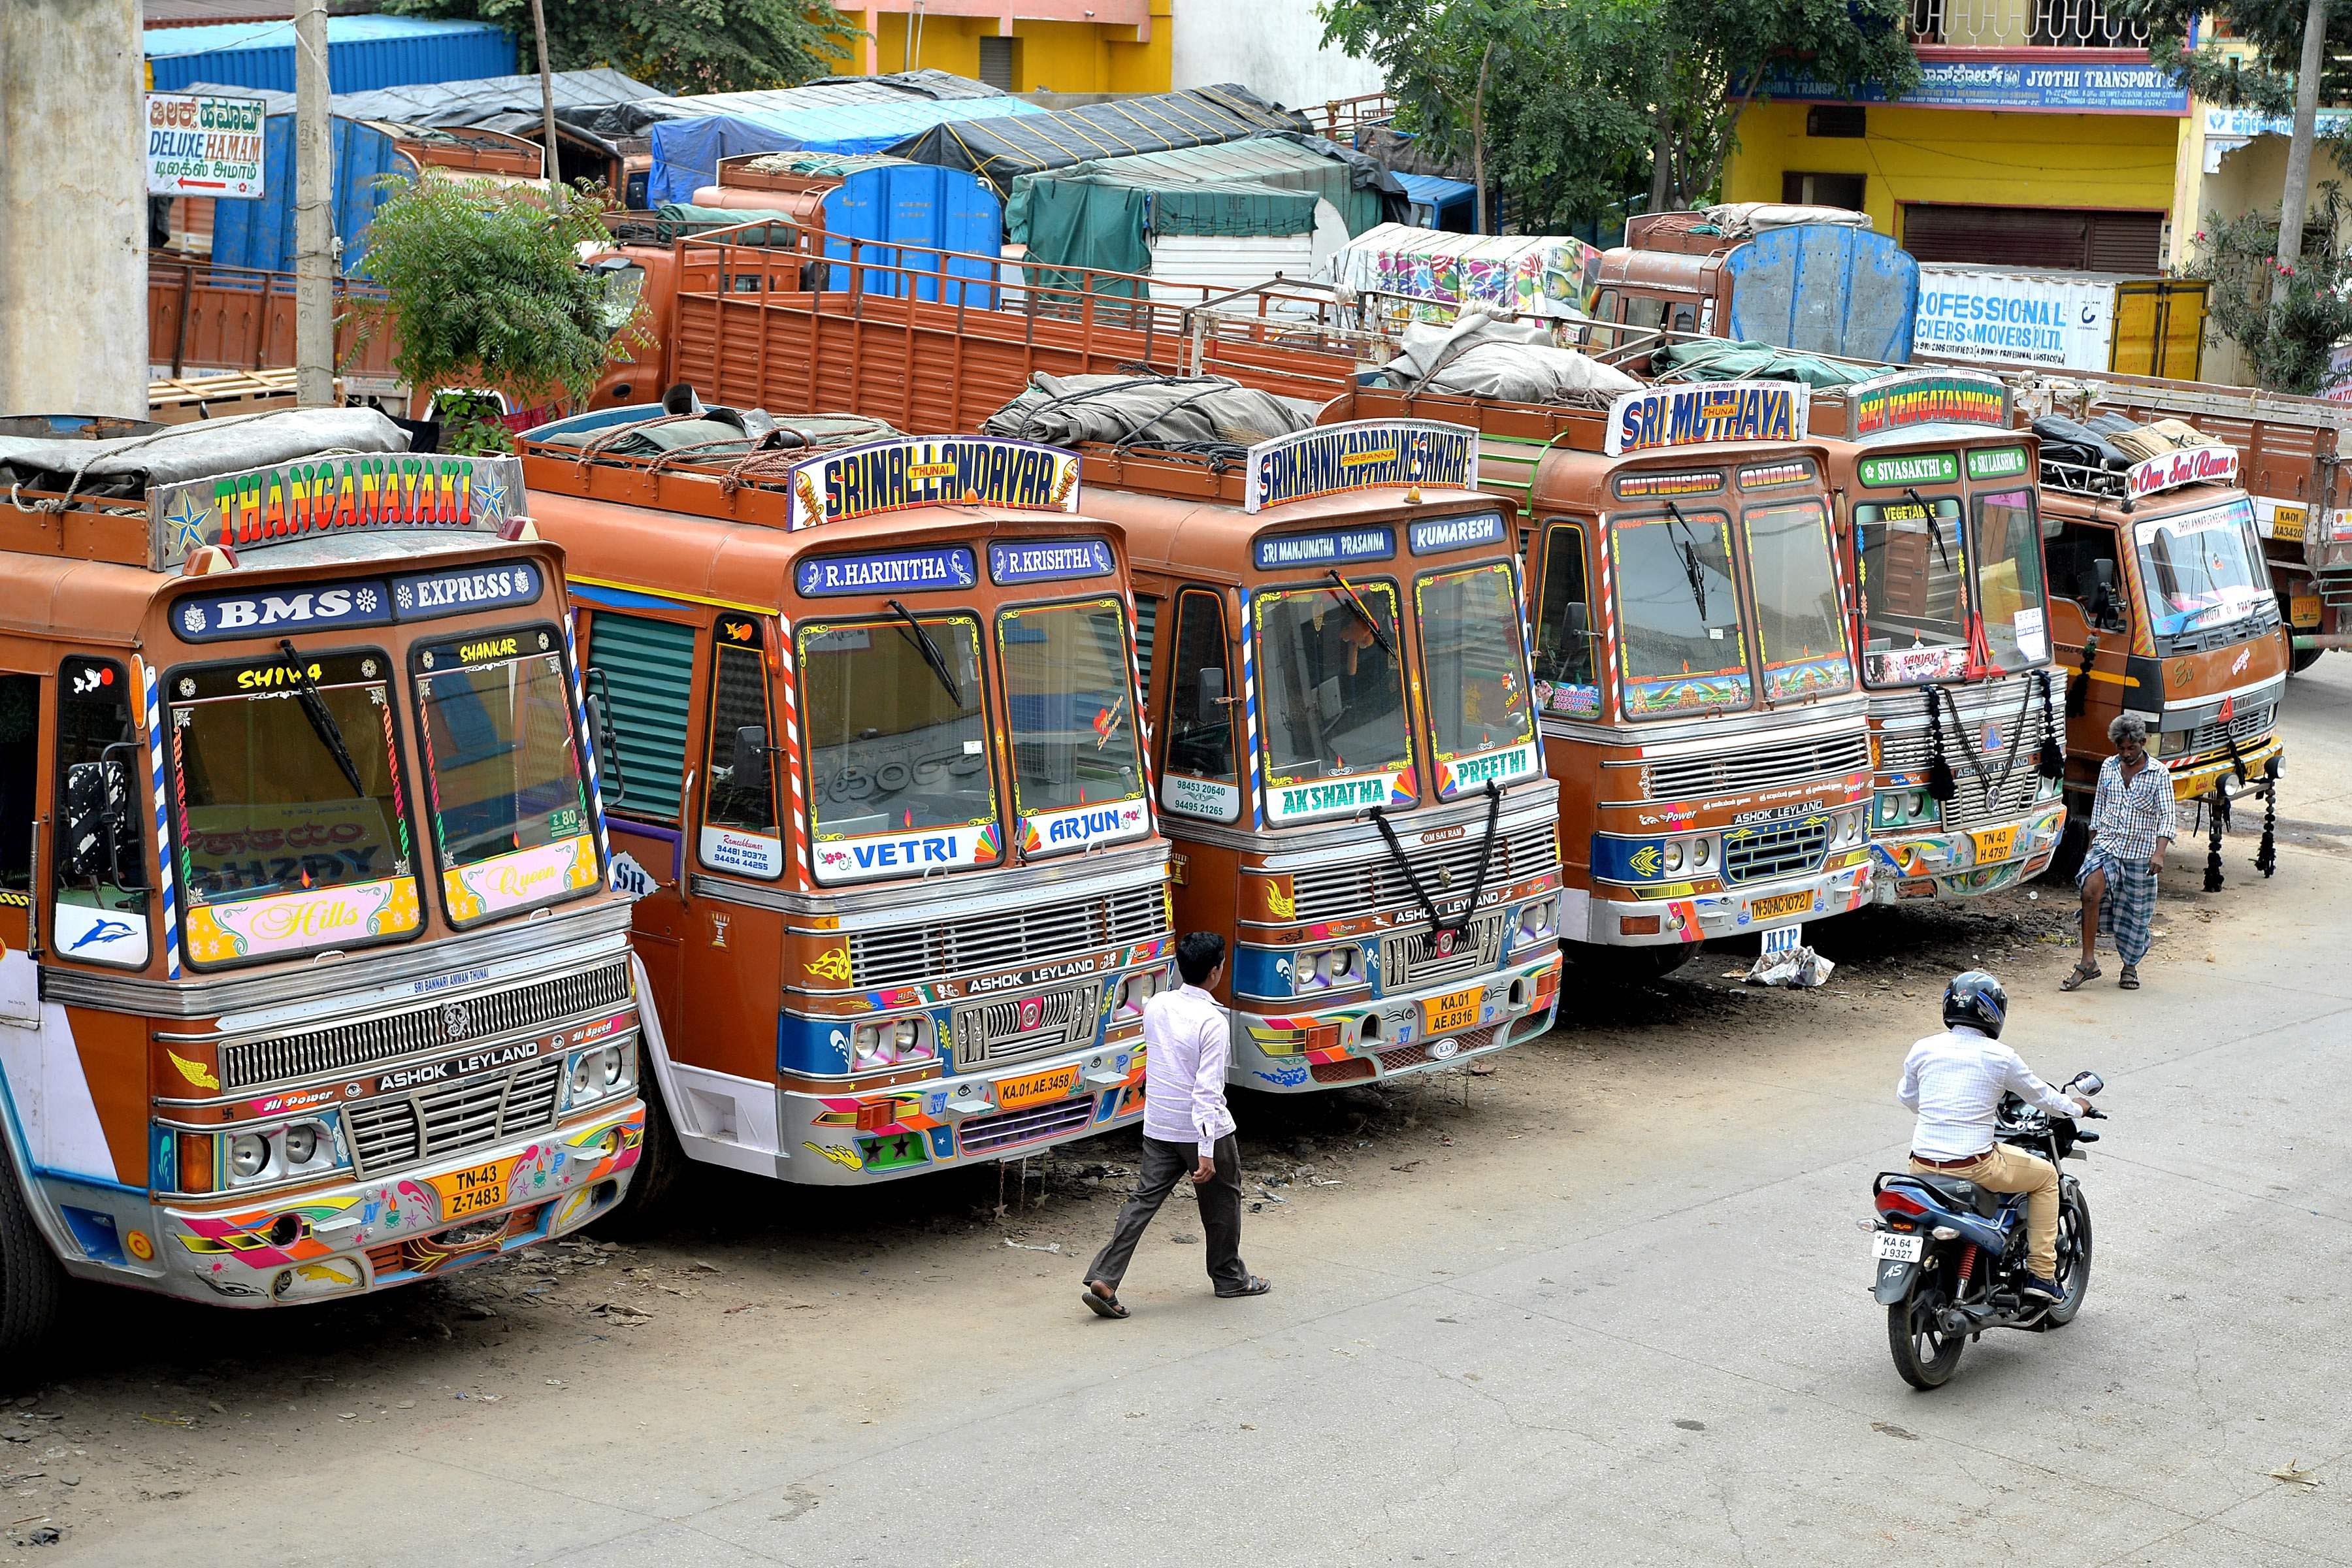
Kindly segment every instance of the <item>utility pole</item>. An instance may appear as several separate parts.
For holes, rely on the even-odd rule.
[[[2321,76],[2324,68],[2329,0],[2308,0],[2296,89],[2295,110],[2284,177],[2277,258],[2284,268],[2300,263]],[[2271,302],[2274,310],[2287,302],[2291,279],[2283,269],[2272,277]]]
[[[561,178],[549,46],[543,0],[530,0],[541,89],[544,149],[543,169],[551,199],[560,192]]]
[[[325,0],[300,0],[296,17],[296,355],[298,403],[306,408],[333,405],[334,325],[334,225],[327,16]]]

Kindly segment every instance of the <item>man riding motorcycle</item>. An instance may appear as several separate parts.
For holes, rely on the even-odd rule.
[[[2054,1090],[2034,1074],[2011,1047],[1999,1043],[2009,999],[1997,979],[1979,970],[1954,976],[1944,994],[1942,1012],[1946,1031],[1916,1041],[1907,1055],[1897,1092],[1900,1102],[1918,1116],[1911,1144],[1910,1171],[1960,1178],[1996,1194],[2027,1194],[2028,1280],[2021,1293],[2053,1302],[2064,1299],[2056,1277],[2059,1174],[2051,1163],[1994,1140],[1996,1113],[2004,1092],[2013,1092],[2055,1117],[2076,1118],[2090,1109],[2088,1100]]]

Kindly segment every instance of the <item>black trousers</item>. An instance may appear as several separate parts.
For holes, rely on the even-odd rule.
[[[1137,1186],[1119,1210],[1110,1240],[1096,1257],[1087,1274],[1087,1281],[1101,1281],[1116,1291],[1147,1227],[1179,1182],[1189,1184],[1199,1157],[1196,1143],[1166,1142],[1146,1135]],[[1237,1292],[1247,1285],[1249,1275],[1239,1255],[1242,1191],[1236,1135],[1227,1134],[1214,1144],[1214,1177],[1194,1188],[1205,1237],[1207,1272],[1219,1293]]]

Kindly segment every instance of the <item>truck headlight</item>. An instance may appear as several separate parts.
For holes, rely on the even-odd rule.
[[[1293,960],[1294,991],[1325,990],[1352,985],[1362,980],[1361,954],[1352,943],[1299,952]]]
[[[349,1163],[339,1143],[331,1113],[327,1116],[266,1129],[238,1132],[228,1139],[226,1184],[230,1189],[286,1181],[290,1178],[322,1174],[346,1167]]]
[[[252,1182],[269,1174],[273,1153],[270,1142],[266,1136],[256,1133],[244,1133],[234,1137],[229,1145],[229,1170],[232,1182],[240,1184]]]
[[[1701,837],[1693,842],[1690,852],[1690,863],[1693,869],[1704,871],[1712,864],[1715,849],[1715,840],[1711,837]]]
[[[1164,973],[1158,972],[1147,972],[1129,974],[1120,983],[1118,1014],[1122,1018],[1139,1016],[1148,1001],[1164,988]]]
[[[1679,840],[1667,840],[1664,847],[1663,869],[1669,874],[1680,872],[1685,865],[1686,850],[1684,843]]]
[[[916,1016],[902,1018],[858,1025],[852,1031],[853,1070],[869,1070],[929,1059],[933,1054],[928,1021]]]
[[[1521,940],[1538,940],[1554,935],[1557,900],[1552,898],[1535,901],[1522,907],[1519,915],[1518,931]]]
[[[319,1144],[317,1125],[306,1123],[289,1128],[285,1135],[285,1150],[288,1164],[298,1167],[308,1164],[315,1158]]]

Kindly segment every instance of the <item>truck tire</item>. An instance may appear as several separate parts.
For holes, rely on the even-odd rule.
[[[47,1335],[56,1321],[64,1282],[64,1273],[36,1226],[5,1149],[0,1147],[0,1392],[12,1392],[16,1380],[29,1380],[38,1360],[31,1353]]]
[[[646,1105],[646,1130],[639,1158],[631,1173],[630,1184],[620,1203],[589,1227],[601,1237],[631,1240],[660,1233],[675,1216],[678,1184],[688,1161],[674,1131],[651,1064],[646,1060],[641,1075],[640,1093]]]
[[[2326,650],[2315,648],[2295,649],[2290,644],[2290,674],[2300,674],[2315,663]]]

